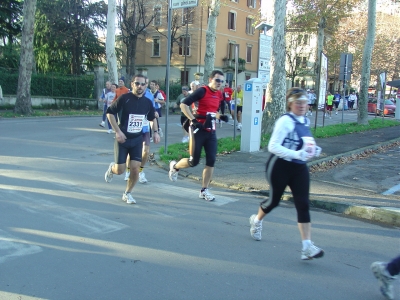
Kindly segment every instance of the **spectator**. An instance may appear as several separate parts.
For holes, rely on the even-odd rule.
[[[182,93],[177,97],[175,105],[176,107],[180,107],[180,105],[185,99],[189,94],[189,88],[186,86],[182,86]],[[187,119],[186,115],[182,112],[181,111],[181,116],[180,121],[182,126],[183,134],[182,143],[188,143],[189,141],[189,137],[188,133],[184,128],[184,124],[187,120]]]
[[[99,102],[102,102],[103,104],[103,111],[102,122],[98,125],[105,128],[106,115],[106,111],[108,107],[107,104],[107,100],[105,99],[105,95],[111,91],[111,83],[112,82],[108,81],[106,83],[106,87],[107,88],[103,89],[101,97],[99,98]]]
[[[354,90],[349,96],[348,100],[349,102],[349,109],[352,110],[354,109],[354,104],[355,104],[357,100],[357,97]]]

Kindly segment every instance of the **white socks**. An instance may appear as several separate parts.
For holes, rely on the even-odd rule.
[[[303,249],[301,250],[304,250],[308,248],[312,243],[311,240],[302,240],[302,245]]]

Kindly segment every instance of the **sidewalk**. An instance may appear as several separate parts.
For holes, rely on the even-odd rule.
[[[330,190],[323,193],[315,193],[311,190],[310,197],[311,205],[315,208],[319,208],[343,214],[396,226],[400,226],[400,196],[396,195],[385,195],[370,192],[354,196],[348,186],[341,188],[340,194],[330,194]],[[260,195],[269,196],[268,186],[265,176],[265,163],[269,152],[264,151],[250,153],[234,152],[230,154],[218,156],[211,185],[255,193]],[[348,157],[355,154],[359,154],[368,149],[376,149],[382,146],[397,143],[396,148],[400,148],[400,126],[397,126],[337,137],[317,139],[317,143],[322,149],[322,155],[308,163],[309,167],[341,157]],[[199,165],[193,168],[184,169],[179,172],[179,176],[184,176],[196,180],[201,180],[204,163],[203,158]],[[284,196],[284,200],[292,200],[291,193],[287,192]],[[158,160],[159,166],[169,171],[168,166]],[[319,183],[312,180],[311,185],[316,187]],[[400,167],[396,167],[398,171],[400,175]],[[350,192],[347,196],[346,189]]]

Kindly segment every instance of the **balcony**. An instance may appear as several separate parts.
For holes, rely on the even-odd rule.
[[[224,58],[223,61],[223,70],[224,72],[229,71],[233,71],[235,68],[235,59]],[[245,65],[246,61],[244,59],[240,58],[239,57],[238,68],[238,73],[245,71]]]

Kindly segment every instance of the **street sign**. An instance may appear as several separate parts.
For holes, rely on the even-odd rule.
[[[194,7],[198,6],[198,0],[171,0],[171,8],[174,9],[183,8]]]

